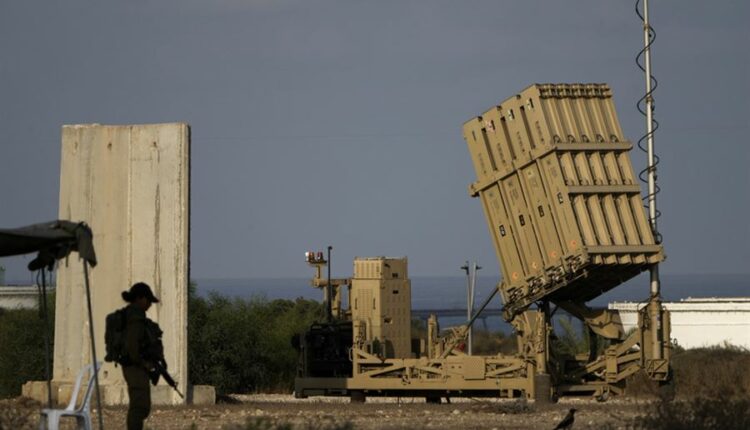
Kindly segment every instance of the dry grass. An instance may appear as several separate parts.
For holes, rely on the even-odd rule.
[[[696,397],[711,397],[728,396],[732,398],[750,398],[750,353],[747,349],[730,346],[694,349],[677,352],[673,357],[674,380],[677,398],[686,399]]]
[[[731,397],[727,395],[709,398],[697,397],[690,400],[671,401],[661,400],[651,407],[648,413],[633,420],[631,426],[637,429],[676,430],[745,430],[750,428],[750,399]]]
[[[638,429],[692,430],[697,429],[717,430],[750,429],[750,351],[739,347],[725,346],[687,350],[680,350],[675,353],[672,360],[673,380],[670,389],[666,390],[648,379],[644,374],[637,374],[628,382],[628,394],[638,397],[646,396],[659,399],[647,407],[647,413],[638,417],[630,422],[630,427]]]
[[[742,348],[730,346],[716,347],[676,351],[672,358],[672,365],[673,377],[671,390],[677,400],[690,400],[696,398],[715,398],[719,397],[740,398],[750,398],[750,351]],[[629,395],[637,397],[662,397],[666,394],[664,388],[649,380],[647,376],[642,372],[633,376],[628,382],[627,391]]]

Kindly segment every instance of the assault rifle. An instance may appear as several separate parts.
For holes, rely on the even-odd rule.
[[[149,371],[149,376],[153,385],[157,385],[159,378],[162,377],[168,385],[172,387],[183,400],[185,398],[179,390],[176,382],[167,371],[167,364],[164,358],[164,350],[161,338],[163,333],[158,324],[147,318],[145,329],[147,340],[147,344],[144,356],[154,364],[154,369]]]
[[[176,382],[168,372],[166,364],[163,360],[157,360],[154,364],[154,369],[149,372],[149,376],[152,383],[152,385],[157,385],[159,378],[162,377],[168,385],[172,387],[183,400],[184,398],[183,394],[179,390]]]

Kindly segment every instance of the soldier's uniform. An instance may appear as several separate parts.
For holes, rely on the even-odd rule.
[[[127,417],[127,430],[143,430],[144,420],[150,415],[151,402],[149,378],[147,369],[151,369],[153,365],[144,359],[142,349],[147,342],[146,323],[146,312],[131,303],[126,309],[126,326],[125,345],[127,364],[122,366],[123,375],[128,387],[129,405]]]

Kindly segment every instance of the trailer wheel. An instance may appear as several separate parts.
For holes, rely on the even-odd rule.
[[[441,397],[438,395],[427,395],[425,398],[427,404],[441,404]]]
[[[363,390],[354,390],[350,392],[350,403],[365,403],[366,401],[366,396]]]

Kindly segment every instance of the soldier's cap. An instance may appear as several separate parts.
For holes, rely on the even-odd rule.
[[[122,294],[123,299],[128,302],[131,303],[140,297],[144,297],[148,299],[151,303],[159,303],[159,299],[155,297],[149,285],[143,282],[138,282],[131,287],[129,291],[123,291]]]

